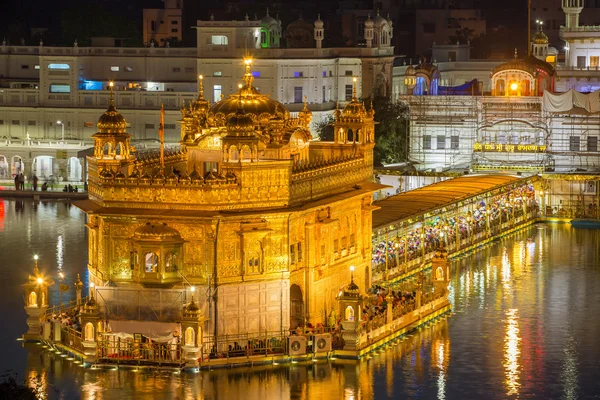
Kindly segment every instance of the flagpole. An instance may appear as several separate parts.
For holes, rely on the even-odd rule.
[[[531,34],[531,30],[530,26],[531,20],[531,0],[528,0],[528,6],[527,19],[528,17],[527,26],[528,31],[527,34],[527,54],[529,57],[531,50],[531,37],[530,39]]]
[[[159,130],[160,146],[160,169],[162,174],[164,175],[164,117],[165,115],[164,104],[161,105],[160,118]]]

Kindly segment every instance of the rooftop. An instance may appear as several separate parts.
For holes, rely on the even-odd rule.
[[[447,207],[455,203],[498,189],[529,179],[511,175],[501,174],[491,175],[471,175],[454,178],[418,189],[396,195],[374,203],[379,208],[373,212],[373,229],[380,228],[403,220],[410,217],[415,217],[435,210],[441,207]]]

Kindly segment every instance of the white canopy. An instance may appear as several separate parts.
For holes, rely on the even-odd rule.
[[[167,342],[171,340],[175,331],[182,332],[179,323],[172,323],[149,321],[121,320],[109,320],[108,327],[109,334],[123,338],[133,338],[133,334],[141,334],[145,337],[154,341],[161,342]]]

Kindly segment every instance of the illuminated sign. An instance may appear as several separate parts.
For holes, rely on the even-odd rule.
[[[546,145],[524,144],[505,144],[489,143],[485,144],[481,143],[475,143],[472,149],[476,152],[500,152],[523,153],[535,153],[546,152],[547,147]]]

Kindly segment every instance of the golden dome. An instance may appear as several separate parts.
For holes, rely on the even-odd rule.
[[[257,89],[252,86],[253,78],[251,71],[252,59],[245,59],[246,68],[246,72],[243,78],[245,85],[241,87],[238,93],[231,95],[227,98],[216,103],[209,109],[209,118],[214,119],[215,126],[224,126],[228,125],[229,117],[237,113],[240,103],[245,112],[253,121],[253,125],[257,125],[266,126],[271,118],[276,115],[289,120],[290,114],[284,105],[277,101],[269,98],[269,96],[261,94]]]
[[[136,229],[134,233],[134,239],[141,240],[150,240],[159,241],[172,240],[181,241],[182,239],[179,232],[175,229],[170,227],[165,224],[154,224],[149,222],[144,225]]]
[[[236,113],[229,117],[227,121],[227,129],[230,134],[251,134],[254,130],[256,125],[253,119],[241,108],[241,104],[239,104]]]
[[[534,37],[533,40],[535,44],[548,44],[549,42],[548,38],[546,34],[540,30],[540,31],[537,32]]]
[[[114,83],[110,82],[110,95],[109,106],[107,110],[101,115],[97,123],[97,128],[99,133],[111,134],[120,133],[125,133],[127,124],[125,119],[117,110],[114,103],[113,92],[113,84]]]

